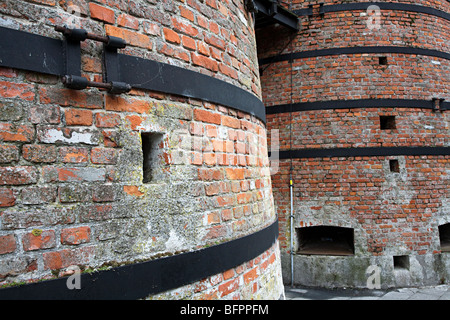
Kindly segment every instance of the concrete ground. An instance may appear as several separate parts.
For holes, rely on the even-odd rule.
[[[285,292],[286,300],[450,300],[450,285],[438,285],[440,286],[415,288],[395,288],[386,290],[352,289],[331,289],[317,288],[293,287],[285,286]]]

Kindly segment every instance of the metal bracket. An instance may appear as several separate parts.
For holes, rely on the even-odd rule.
[[[325,13],[324,7],[324,3],[319,3],[317,8],[317,5],[310,4],[308,5],[308,9],[305,10],[306,14],[308,17],[317,16],[323,17]],[[318,13],[315,13],[316,12]]]
[[[273,0],[249,0],[246,7],[256,13],[256,28],[264,27],[268,25],[279,24],[293,31],[299,31],[299,21],[298,16],[277,2]]]
[[[432,101],[432,109],[434,112],[441,111],[445,111],[446,109],[445,102],[444,104],[445,99],[441,98],[433,98]]]
[[[131,85],[121,82],[114,81],[108,82],[98,82],[90,81],[80,75],[81,62],[80,47],[80,42],[84,41],[88,39],[104,43],[104,50],[115,50],[127,47],[126,41],[120,38],[111,36],[103,36],[90,33],[83,29],[72,29],[65,26],[56,26],[55,31],[61,32],[65,37],[64,47],[65,49],[65,58],[66,74],[62,77],[62,81],[65,87],[76,90],[82,90],[88,87],[95,87],[105,89],[112,94],[119,94],[129,92],[131,89]]]
[[[263,102],[250,91],[222,80],[197,72],[165,63],[120,53],[117,51],[126,44],[122,39],[118,40],[112,37],[99,36],[90,34],[83,30],[77,30],[61,27],[57,27],[65,36],[63,40],[46,37],[0,26],[0,66],[13,68],[53,75],[61,77],[65,87],[80,90],[90,87],[102,88],[113,94],[125,93],[132,88],[137,89],[149,90],[191,98],[218,104],[248,113],[265,122],[265,108]],[[103,42],[103,55],[102,60],[103,82],[90,81],[81,75],[81,49],[80,42],[89,39]]]

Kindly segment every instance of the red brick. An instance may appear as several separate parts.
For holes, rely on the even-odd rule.
[[[252,193],[241,193],[237,195],[237,200],[238,204],[250,203],[252,199]]]
[[[201,41],[198,41],[197,44],[198,52],[203,55],[207,57],[211,56],[210,55],[210,50],[208,46]]]
[[[94,247],[81,247],[83,248],[72,249],[74,250],[66,249],[54,252],[47,252],[43,253],[44,269],[45,270],[51,269],[52,270],[60,269],[68,267],[72,265],[78,265],[85,264],[89,263],[94,255]]]
[[[239,287],[240,282],[239,277],[219,285],[219,289],[220,297],[223,297],[237,290]]]
[[[203,153],[203,163],[208,166],[215,166],[217,163],[217,155],[214,153]]]
[[[140,191],[138,186],[124,186],[123,188],[124,192],[130,195],[140,197],[144,195],[144,193]]]
[[[216,72],[219,70],[217,61],[211,59],[202,55],[198,55],[193,52],[191,52],[191,57],[193,65],[200,66],[205,68],[211,71]]]
[[[36,183],[38,178],[38,173],[36,168],[27,166],[16,166],[14,167],[0,167],[0,185],[22,185]]]
[[[198,176],[200,180],[210,181],[213,180],[222,180],[224,176],[222,171],[218,169],[199,169],[198,172]]]
[[[188,36],[183,35],[182,38],[183,47],[190,50],[196,50],[196,41],[192,38]]]
[[[18,74],[16,70],[11,68],[4,67],[0,67],[0,76],[9,78],[13,78],[17,77]]]
[[[88,161],[88,149],[86,148],[72,147],[60,147],[59,152],[60,161],[64,163],[84,163]]]
[[[91,152],[91,162],[97,164],[114,164],[117,162],[118,152],[116,149],[106,148],[93,148]]]
[[[226,46],[225,41],[217,37],[217,36],[212,35],[210,36],[205,36],[205,42],[213,46],[214,46],[219,49],[224,50]]]
[[[100,20],[109,23],[114,24],[115,20],[115,18],[114,11],[108,8],[103,7],[98,5],[94,3],[89,3],[90,14],[92,18]]]
[[[206,195],[210,196],[211,195],[215,195],[220,193],[220,184],[219,182],[215,182],[210,184],[209,184],[205,186],[205,189]]]
[[[106,172],[104,168],[82,167],[65,167],[63,168],[53,167],[44,167],[42,176],[45,182],[86,182],[105,181],[106,176]]]
[[[0,189],[0,207],[10,207],[14,205],[15,203],[15,197],[11,189],[1,188]]]
[[[29,84],[18,83],[14,83],[5,81],[0,81],[0,97],[7,98],[16,98],[27,101],[33,101],[35,97],[34,86]]]
[[[181,42],[180,36],[179,36],[177,32],[173,31],[173,30],[168,28],[164,28],[163,30],[164,36],[166,41],[177,44],[180,44]]]
[[[31,107],[30,110],[30,118],[29,116],[30,121],[34,124],[59,124],[60,122],[60,107],[58,106],[53,106],[45,105],[47,106],[43,106]]]
[[[216,224],[220,223],[220,213],[216,211],[217,212],[212,212],[207,214],[207,225]]]
[[[126,14],[121,14],[117,19],[117,23],[120,27],[121,26],[137,30],[139,27],[139,20],[136,18],[130,15]]]
[[[17,146],[13,145],[0,145],[0,163],[8,163],[19,160],[19,150]]]
[[[233,278],[235,276],[235,272],[234,269],[230,269],[224,272],[223,273],[223,279],[226,280]]]
[[[39,163],[49,163],[57,161],[57,148],[52,145],[23,145],[22,152],[23,158],[29,161]]]
[[[238,129],[240,128],[240,120],[234,117],[227,116],[221,115],[222,125],[233,128]]]
[[[218,225],[211,227],[206,231],[208,231],[206,235],[204,236],[203,240],[220,238],[226,236],[227,234],[227,230],[226,226],[222,225]]]
[[[105,110],[115,111],[143,113],[148,113],[151,108],[151,106],[149,102],[142,100],[131,98],[124,98],[117,96],[107,95],[105,101]]]
[[[22,238],[23,249],[26,251],[31,251],[52,248],[56,246],[55,234],[55,230],[44,230],[44,231],[36,229],[31,232],[24,234]]]
[[[119,135],[117,131],[102,131],[102,133],[104,140],[104,146],[107,147],[118,147],[118,137]]]
[[[194,109],[194,120],[210,123],[219,124],[221,124],[221,115],[217,113],[215,113],[202,109]]]
[[[7,123],[0,123],[0,141],[17,142],[31,142],[34,138],[35,132],[33,126],[29,125],[19,125]]]
[[[234,205],[236,204],[236,200],[235,196],[227,195],[223,195],[225,196],[217,196],[216,199],[219,206],[222,207]]]
[[[240,180],[244,179],[245,175],[245,170],[242,168],[227,168],[225,169],[227,177],[227,178],[231,180]]]
[[[179,7],[180,11],[180,15],[185,18],[191,21],[192,22],[194,22],[194,13],[190,10],[182,6]]]
[[[259,269],[255,267],[249,271],[245,273],[244,273],[243,277],[244,279],[244,283],[247,284],[251,283],[253,281],[258,278],[258,274],[257,269]]]
[[[238,74],[236,70],[222,63],[221,63],[217,66],[219,67],[219,71],[228,76],[234,79],[238,79]]]
[[[63,106],[75,106],[85,108],[94,109],[98,109],[103,108],[103,96],[97,93],[93,92],[89,92],[77,90],[64,89],[51,87],[52,88],[40,88],[39,93],[39,98],[41,103],[50,104],[54,103]]]
[[[105,25],[105,30],[107,35],[118,37],[124,39],[129,45],[139,47],[150,50],[154,47],[151,39],[147,36],[138,32],[133,31],[113,26],[109,25]]]
[[[10,235],[0,236],[0,254],[12,253],[13,252],[16,250],[16,245],[15,238],[13,234],[8,234]]]
[[[173,28],[174,30],[192,37],[197,37],[199,33],[198,29],[194,27],[191,23],[185,23],[175,15],[173,15],[171,19],[172,20]],[[169,30],[171,29],[166,29]],[[167,41],[167,36],[166,39]]]
[[[93,122],[93,115],[92,111],[88,110],[78,109],[69,109],[65,111],[65,115],[66,123],[69,126],[91,126]]]
[[[99,128],[112,128],[118,126],[120,122],[120,115],[116,114],[106,113],[97,113],[95,116],[96,122],[96,126]]]
[[[77,245],[83,243],[91,242],[90,241],[90,236],[91,232],[90,227],[86,226],[82,226],[84,227],[79,227],[63,229],[61,232],[61,244]]]

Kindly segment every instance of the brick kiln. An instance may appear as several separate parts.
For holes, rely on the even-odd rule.
[[[257,33],[263,100],[266,106],[268,130],[280,130],[279,172],[272,177],[274,199],[279,218],[284,280],[288,283],[316,286],[339,287],[347,286],[366,287],[369,276],[378,276],[382,287],[438,284],[449,282],[450,258],[448,251],[450,218],[449,185],[450,154],[449,141],[450,75],[450,3],[445,0],[423,1],[321,1],[283,1],[283,6],[300,17],[299,31],[289,31],[276,26],[264,26],[263,21]]]
[[[265,113],[261,97],[253,18],[242,1],[153,0],[109,1],[4,0],[0,5],[0,220],[0,281],[2,298],[62,298],[133,299],[138,298],[191,299],[278,299],[284,295],[278,241],[278,226],[273,204],[266,137]],[[81,289],[67,287],[66,276],[81,271]],[[9,283],[24,283],[53,278],[57,280],[9,288]]]

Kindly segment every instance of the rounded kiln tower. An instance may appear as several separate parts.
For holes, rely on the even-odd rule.
[[[393,1],[385,2],[349,1],[286,1],[282,4],[300,17],[301,23],[299,32],[287,32],[276,26],[261,28],[257,33],[263,100],[266,106],[268,130],[280,130],[280,170],[272,179],[275,204],[279,216],[284,282],[311,286],[344,287],[390,287],[449,283],[450,255],[448,247],[450,214],[449,189],[450,151],[449,111],[450,107],[450,2],[443,0],[430,1]],[[293,209],[291,215],[290,178],[293,183]]]
[[[284,295],[278,240],[278,225],[274,210],[267,152],[265,114],[261,96],[253,21],[242,1],[107,1],[5,0],[0,6],[0,221],[0,293],[1,299],[52,298],[126,299],[145,298],[182,299],[278,299]],[[79,274],[80,288],[68,287],[65,276]],[[11,282],[32,282],[45,279],[55,279],[9,288]]]

